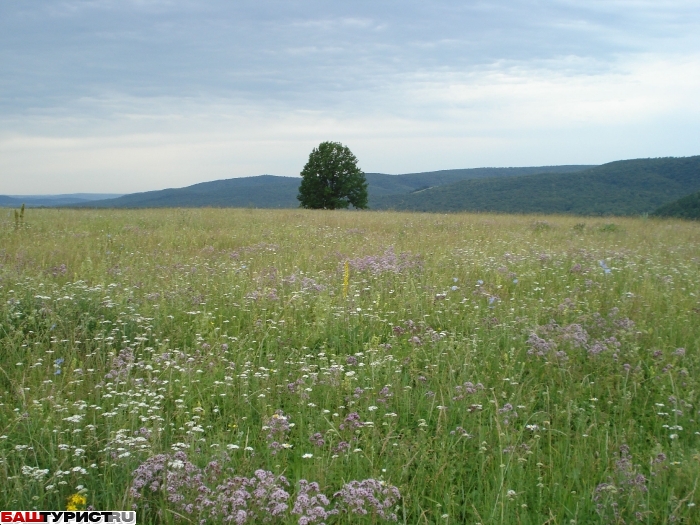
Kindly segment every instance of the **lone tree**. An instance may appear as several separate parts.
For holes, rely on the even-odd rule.
[[[359,209],[366,209],[368,199],[367,184],[364,173],[357,165],[357,159],[349,148],[337,142],[323,142],[311,152],[309,159],[301,173],[302,179],[297,198],[300,202],[301,207],[315,209],[330,209],[347,208],[351,205]]]

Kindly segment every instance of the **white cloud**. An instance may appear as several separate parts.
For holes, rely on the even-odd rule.
[[[695,32],[700,15],[693,2],[514,1],[469,3],[440,1],[432,3],[374,2],[334,5],[315,1],[255,3],[117,1],[43,2],[44,10],[0,5],[0,58],[9,73],[0,78],[0,153],[1,193],[126,192],[189,184],[211,179],[267,173],[297,175],[312,147],[322,140],[339,140],[350,145],[366,171],[402,172],[481,166],[603,162],[622,158],[698,154],[694,139],[700,130],[700,37]]]

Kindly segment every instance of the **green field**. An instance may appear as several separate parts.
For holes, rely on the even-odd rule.
[[[284,210],[27,210],[22,224],[3,211],[0,225],[0,510],[137,509],[139,523],[338,523],[477,524],[700,523],[698,483],[700,470],[700,224],[673,220]]]

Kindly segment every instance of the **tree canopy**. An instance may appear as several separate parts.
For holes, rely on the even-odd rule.
[[[657,209],[653,214],[654,216],[669,217],[674,217],[688,219],[700,220],[700,191],[699,191],[667,204]]]
[[[301,173],[302,178],[297,198],[300,202],[301,207],[315,209],[343,209],[352,206],[359,209],[367,208],[368,195],[367,184],[364,173],[357,165],[357,159],[348,147],[336,142],[323,142],[310,153],[309,158]]]

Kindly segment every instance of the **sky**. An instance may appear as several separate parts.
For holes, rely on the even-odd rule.
[[[183,186],[210,180],[265,174],[298,176],[313,148],[326,139],[341,142],[351,149],[365,172],[404,173],[458,168],[603,163],[619,159],[700,155],[700,5],[697,0],[509,0],[505,1],[321,0],[1,0],[0,5],[0,194],[125,193]]]

